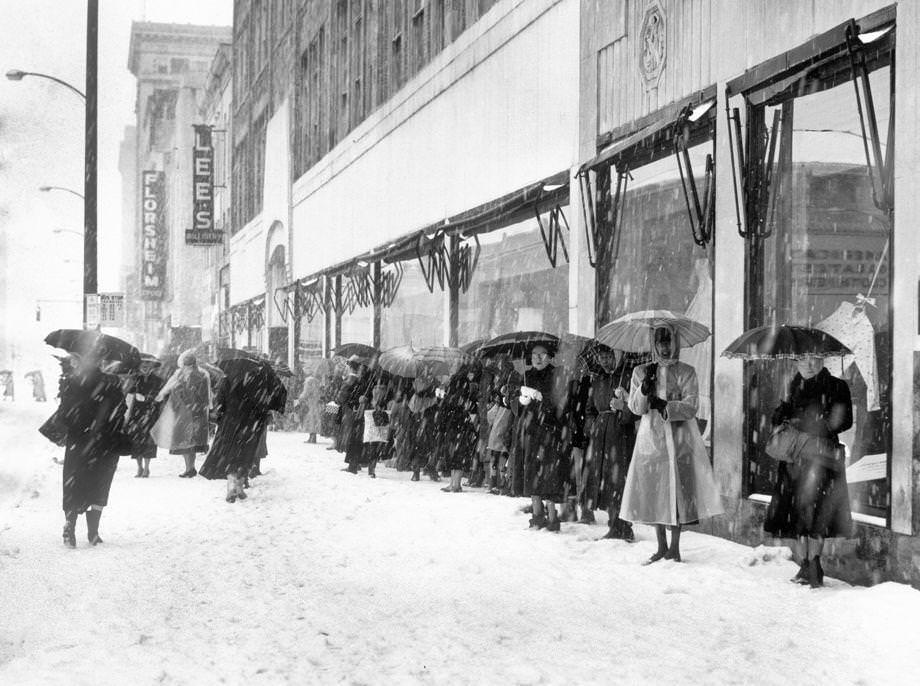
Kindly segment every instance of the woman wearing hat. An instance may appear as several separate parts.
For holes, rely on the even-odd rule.
[[[671,326],[660,326],[651,331],[653,362],[635,368],[631,377],[628,406],[630,411],[641,418],[626,479],[620,516],[624,520],[655,525],[658,548],[646,564],[665,559],[681,561],[679,546],[681,527],[718,514],[723,510],[706,449],[701,437],[696,419],[698,404],[698,383],[694,367],[678,360],[680,346],[677,332]],[[666,528],[671,530],[671,543],[667,543]]]
[[[195,356],[188,351],[179,356],[179,366],[156,396],[157,403],[169,399],[154,428],[152,434],[159,447],[168,449],[171,454],[183,455],[186,470],[178,476],[183,478],[196,477],[195,459],[198,452],[208,452],[208,414],[212,404],[212,392],[208,374],[199,368]]]
[[[149,468],[150,460],[156,457],[157,445],[150,433],[159,415],[160,406],[155,399],[165,383],[154,371],[162,364],[152,355],[143,354],[139,369],[130,375],[125,389],[127,410],[126,414],[127,432],[131,438],[133,447],[131,456],[137,463],[137,472],[134,477],[143,478],[149,477]]]
[[[560,523],[554,502],[562,502],[565,478],[562,469],[561,433],[563,428],[557,409],[556,397],[557,393],[555,369],[551,363],[553,352],[549,346],[541,343],[533,345],[530,350],[531,368],[525,371],[518,401],[520,409],[512,453],[513,465],[512,476],[514,481],[521,479],[522,495],[531,497],[533,516],[530,521],[531,528],[545,528],[549,531],[560,531]]]

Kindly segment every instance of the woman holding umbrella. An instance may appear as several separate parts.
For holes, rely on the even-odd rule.
[[[233,503],[238,499],[245,499],[246,495],[242,487],[243,480],[249,472],[258,453],[271,411],[283,411],[288,392],[268,362],[241,358],[220,361],[218,365],[225,375],[218,385],[213,414],[217,423],[217,431],[210,451],[201,468],[200,474],[207,479],[227,479],[227,502]]]
[[[620,517],[628,521],[655,524],[658,548],[646,564],[665,559],[681,561],[679,546],[681,527],[718,514],[723,511],[706,449],[695,418],[698,407],[698,383],[694,367],[679,361],[680,340],[676,327],[663,320],[651,329],[652,363],[635,367],[630,384],[628,409],[641,418],[626,479]],[[667,543],[666,528],[671,530],[671,543]]]
[[[62,389],[61,402],[57,415],[66,429],[66,445],[63,472],[63,508],[65,515],[63,543],[72,548],[76,546],[75,527],[79,514],[86,513],[87,538],[91,545],[100,544],[99,527],[102,510],[106,506],[120,451],[121,424],[125,409],[123,394],[117,376],[101,372],[101,360],[94,351],[81,355],[72,353],[73,372]]]

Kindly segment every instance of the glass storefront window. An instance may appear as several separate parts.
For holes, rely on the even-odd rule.
[[[480,339],[486,339],[512,331],[543,330],[558,334],[568,331],[568,264],[563,260],[553,269],[549,263],[539,229],[536,217],[499,230],[479,235],[481,250],[479,261],[467,291],[460,293],[458,341],[461,345]],[[571,209],[564,206],[563,213],[569,213]]]
[[[830,372],[848,382],[854,406],[854,426],[839,438],[846,448],[852,511],[887,518],[889,499],[888,475],[891,356],[889,305],[891,250],[889,217],[874,204],[853,84],[845,79],[828,83],[804,76],[799,91],[807,94],[752,109],[752,125],[766,131],[778,111],[781,124],[773,221],[767,221],[773,235],[749,244],[750,325],[795,324],[817,327],[834,335],[852,349],[855,355],[830,359],[826,365]],[[762,450],[770,431],[770,414],[784,395],[795,370],[791,361],[747,363],[747,425],[749,452],[747,485],[749,492],[770,493],[774,464]],[[891,110],[891,67],[881,66],[869,75],[884,153]]]
[[[712,329],[712,251],[707,247],[700,247],[694,242],[677,164],[672,152],[654,161],[629,171],[631,178],[627,185],[616,236],[611,240],[608,254],[598,268],[598,327],[628,313],[652,309],[665,309],[688,316]],[[694,367],[698,376],[700,400],[698,414],[705,441],[709,440],[711,409],[712,337],[704,342],[681,351],[680,359]],[[697,188],[703,189],[706,157],[714,152],[712,138],[688,149]],[[611,231],[609,224],[603,230]]]
[[[371,344],[373,332],[373,305],[364,307],[358,306],[351,312],[346,311],[342,314],[341,321],[341,343],[360,343]]]
[[[417,261],[404,261],[402,265],[404,272],[394,301],[390,307],[381,308],[381,350],[412,343],[416,347],[444,344],[445,294],[437,287],[433,292],[429,291]]]

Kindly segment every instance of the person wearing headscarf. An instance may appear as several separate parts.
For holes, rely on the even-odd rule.
[[[300,417],[299,430],[308,434],[307,443],[317,443],[317,434],[321,433],[323,411],[324,407],[322,381],[314,368],[306,377],[301,392],[297,398],[294,405]]]
[[[149,477],[150,460],[157,457],[157,444],[149,433],[158,418],[160,407],[155,399],[164,384],[163,380],[154,372],[160,364],[158,360],[146,358],[141,361],[139,369],[130,375],[125,389],[127,410],[126,417],[127,431],[132,439],[133,448],[131,456],[137,463],[136,477],[143,478]]]
[[[512,449],[513,477],[516,470],[521,474],[523,495],[531,498],[533,515],[530,521],[531,528],[545,528],[549,531],[560,531],[560,523],[555,503],[563,499],[564,481],[561,439],[562,425],[557,408],[557,394],[555,369],[551,363],[552,353],[546,345],[536,344],[530,349],[531,368],[525,371],[518,401],[520,409],[516,427],[516,434]]]
[[[723,509],[707,453],[695,418],[698,407],[698,383],[694,368],[678,359],[680,345],[677,331],[672,326],[661,326],[651,330],[653,362],[635,368],[631,378],[628,406],[630,411],[641,418],[626,479],[620,517],[628,521],[655,525],[658,548],[646,564],[663,559],[681,561],[679,546],[681,527],[721,513]],[[671,543],[667,543],[666,528],[671,530]]]
[[[638,417],[629,410],[628,404],[630,381],[634,366],[622,351],[601,348],[597,353],[597,369],[582,378],[578,385],[578,397],[571,413],[573,453],[578,505],[581,511],[580,522],[592,525],[595,521],[593,510],[599,508],[608,510],[608,531],[604,538],[634,540],[632,525],[619,516],[625,481],[635,442],[635,428]]]
[[[815,587],[822,586],[824,573],[820,561],[825,538],[850,535],[852,527],[846,479],[843,447],[839,441],[839,434],[849,429],[853,422],[852,402],[849,387],[846,382],[831,375],[820,357],[808,356],[796,361],[797,372],[790,383],[788,397],[774,410],[772,422],[775,427],[786,423],[798,432],[795,451],[790,462],[781,461],[778,466],[775,491],[764,529],[778,538],[793,538],[797,540],[796,553],[801,568],[792,580]]]
[[[153,430],[152,434],[159,447],[169,450],[170,454],[183,455],[186,470],[178,476],[185,478],[196,477],[195,463],[197,452],[208,452],[208,416],[212,403],[212,391],[208,374],[200,369],[193,353],[187,351],[178,358],[179,366],[156,396],[157,403],[167,401]]]
[[[57,412],[59,420],[66,431],[63,472],[62,505],[65,515],[63,542],[69,547],[76,547],[75,526],[79,514],[86,513],[87,537],[91,545],[103,542],[98,531],[103,508],[107,505],[112,481],[117,467],[125,405],[120,380],[114,375],[101,371],[101,361],[91,352],[84,355],[72,355],[73,370],[61,388],[61,402]]]

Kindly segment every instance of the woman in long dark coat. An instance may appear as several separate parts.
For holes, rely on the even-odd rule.
[[[160,404],[154,400],[165,382],[154,372],[160,363],[152,359],[143,359],[139,370],[131,375],[126,388],[127,420],[126,430],[132,441],[133,447],[131,456],[137,463],[137,472],[134,477],[145,478],[149,477],[149,461],[157,456],[157,445],[150,433],[159,416]]]
[[[435,418],[437,463],[444,463],[444,468],[450,472],[450,484],[441,489],[446,492],[461,492],[461,481],[463,472],[469,469],[477,446],[477,421],[478,385],[473,380],[474,374],[462,368],[447,384],[444,396],[439,405]]]
[[[523,481],[523,495],[532,498],[533,516],[530,521],[531,528],[545,528],[549,531],[559,531],[560,525],[555,504],[563,499],[565,478],[561,443],[563,424],[557,412],[555,380],[555,368],[550,364],[551,352],[545,345],[536,344],[532,348],[530,353],[532,368],[525,370],[519,403],[521,408],[517,423],[512,458],[522,471]]]
[[[773,415],[773,425],[778,426],[786,422],[802,433],[793,461],[779,463],[775,491],[764,529],[779,538],[796,538],[800,568],[794,580],[816,587],[823,585],[823,571],[820,560],[825,538],[849,535],[852,527],[845,473],[843,449],[838,439],[839,434],[849,429],[853,422],[851,394],[846,382],[833,376],[824,368],[823,359],[811,356],[796,361],[797,372],[790,384],[788,399],[779,405]]]
[[[61,401],[57,416],[66,430],[66,444],[63,471],[63,496],[62,505],[65,515],[63,542],[70,547],[76,547],[75,528],[78,515],[86,512],[87,537],[92,546],[102,542],[98,532],[102,511],[107,504],[111,485],[118,461],[118,444],[125,412],[125,404],[120,382],[116,376],[101,372],[99,360],[89,354],[81,358],[74,354],[75,366],[74,371],[61,386]]]
[[[217,430],[211,448],[199,472],[206,479],[227,479],[227,501],[232,503],[247,498],[242,486],[243,480],[250,472],[270,417],[271,410],[283,411],[286,400],[286,388],[266,367],[260,371],[243,373],[228,373],[218,384],[213,415],[217,423]]]
[[[605,538],[634,539],[631,523],[619,518],[619,511],[627,472],[635,441],[636,416],[628,408],[630,381],[634,366],[622,351],[604,350],[597,353],[600,368],[580,381],[578,397],[569,419],[573,426],[572,438],[578,498],[582,523],[595,523],[593,509],[608,509],[608,532]]]
[[[369,400],[371,381],[366,364],[356,355],[349,359],[350,374],[346,378],[338,393],[336,401],[342,409],[342,428],[340,449],[345,453],[346,471],[355,474],[363,463],[364,410]]]
[[[406,440],[412,456],[411,465],[413,470],[412,481],[419,481],[422,468],[426,471],[432,481],[440,481],[436,467],[436,433],[438,406],[438,400],[435,393],[436,383],[431,376],[420,376],[413,379],[413,394],[408,403],[409,417],[407,421]]]

